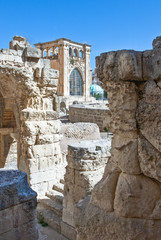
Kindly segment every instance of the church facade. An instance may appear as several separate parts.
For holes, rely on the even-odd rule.
[[[51,68],[59,70],[59,79],[58,84],[57,95],[68,99],[82,101],[87,101],[90,97],[90,86],[92,83],[92,71],[90,67],[90,59],[91,45],[75,42],[65,38],[61,38],[51,42],[39,43],[35,44],[35,47],[40,49],[42,53],[42,57],[45,59],[50,59]]]

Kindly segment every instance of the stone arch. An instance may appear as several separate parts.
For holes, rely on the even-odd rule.
[[[83,51],[81,49],[79,52],[79,57],[82,58],[83,58]]]
[[[78,51],[75,47],[74,52],[74,57],[78,57]]]
[[[54,55],[57,56],[59,55],[59,47],[57,46],[54,50]]]
[[[69,85],[70,91],[70,95],[74,95],[81,96],[83,95],[83,80],[82,75],[78,69],[79,68],[74,68],[70,74],[69,79]]]
[[[18,162],[18,150],[17,152],[18,145],[16,136],[18,135],[17,129],[15,116],[12,110],[10,109],[5,109],[2,116],[1,117],[0,139],[0,145],[1,149],[0,154],[0,166],[1,168],[5,167],[10,168],[17,168]]]
[[[51,47],[49,50],[49,56],[53,56],[53,49]]]
[[[43,51],[43,57],[47,57],[47,50],[45,48]]]
[[[73,48],[69,47],[69,56],[72,56],[72,49]]]
[[[27,68],[16,68],[14,65],[12,66],[5,65],[5,67],[0,66],[0,102],[1,106],[0,117],[0,149],[1,153],[0,158],[0,168],[5,167],[5,163],[8,161],[12,164],[12,158],[16,158],[15,162],[18,168],[20,164],[20,159],[24,159],[21,156],[24,154],[22,148],[23,150],[23,141],[22,126],[24,125],[25,119],[23,119],[23,115],[24,115],[23,111],[28,107],[30,96],[39,95],[39,90],[36,86],[36,82],[33,81],[33,73]],[[36,90],[35,94],[33,90]],[[20,169],[24,171],[26,169]]]

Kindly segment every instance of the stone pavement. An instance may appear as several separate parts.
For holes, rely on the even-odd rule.
[[[38,223],[39,236],[39,240],[69,240],[55,231],[50,227],[49,226],[45,227],[43,227],[39,224]]]

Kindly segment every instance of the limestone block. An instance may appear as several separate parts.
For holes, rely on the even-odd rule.
[[[45,171],[49,170],[49,166],[48,161],[49,158],[52,159],[54,158],[52,157],[42,157],[38,160],[39,164],[39,171]],[[52,168],[53,166],[53,170],[55,166],[53,164]]]
[[[70,138],[82,139],[87,138],[94,140],[95,139],[100,139],[100,134],[99,129],[97,125],[98,124],[92,123],[76,122],[78,123],[71,124],[67,126],[62,126],[61,131],[64,133],[65,137]],[[74,108],[74,105],[71,105],[69,108],[69,117],[71,117],[71,113]],[[75,116],[75,111],[72,115],[72,117]],[[85,113],[81,112],[82,115],[85,115],[83,114]],[[80,121],[80,117],[79,115],[79,120],[77,121]],[[79,112],[79,109],[78,110]]]
[[[50,60],[49,59],[45,59],[41,58],[39,61],[39,64],[40,68],[50,68]]]
[[[124,218],[116,216],[113,212],[111,213],[107,211],[99,209],[99,208],[92,205],[93,204],[88,204],[89,199],[85,199],[78,202],[76,206],[74,212],[74,223],[76,227],[77,233],[77,240],[84,240],[99,239],[103,240],[107,239],[112,240],[151,240],[160,240],[161,232],[161,227],[160,229],[161,221],[159,220],[152,220],[133,218]]]
[[[23,202],[28,201],[31,199],[36,198],[36,194],[29,186],[27,181],[27,177],[26,173],[18,171],[11,170],[5,171],[1,170],[0,172],[1,176],[0,181],[0,210],[2,210],[8,208],[12,206]]]
[[[143,79],[147,81],[153,79],[153,71],[152,58],[153,52],[150,50],[146,50],[148,51],[144,51],[143,54]]]
[[[107,162],[108,158],[99,158],[95,160],[89,160],[77,159],[73,159],[73,157],[71,157],[67,156],[68,166],[71,168],[75,169],[79,171],[92,171],[99,170],[97,169],[104,167]]]
[[[47,158],[48,166],[49,169],[54,169],[52,168],[56,167],[56,165],[60,166],[61,169],[63,163],[62,159],[62,155],[60,154],[55,154],[54,156],[50,157]],[[61,171],[63,171],[62,168]],[[65,169],[64,170],[65,172]]]
[[[149,178],[142,175],[137,176],[135,175],[129,175],[122,173],[119,178],[118,183],[116,189],[114,204],[114,210],[116,215],[119,216],[131,218],[149,218],[152,213],[155,206],[158,200],[161,199],[161,190],[159,184],[153,180]]]
[[[38,145],[32,146],[32,153],[34,157],[34,158],[38,158],[49,157],[55,154],[54,149],[54,144],[41,144],[43,145]]]
[[[14,40],[21,42],[21,41],[24,42],[26,41],[26,38],[21,36],[14,36],[13,39]]]
[[[52,111],[46,110],[48,111],[38,110],[40,111],[33,109],[24,109],[26,110],[22,110],[21,115],[21,120],[26,121],[37,121],[52,120],[57,120],[58,118],[58,113],[56,111]]]
[[[72,240],[76,240],[77,238],[77,233],[75,229],[75,228],[70,225],[69,225],[66,223],[62,221],[61,224],[61,233],[69,239]]]
[[[127,81],[134,81],[132,80],[138,81],[142,81],[142,52],[139,52],[131,50],[122,50],[120,51],[114,52],[110,52],[105,54],[101,54],[101,56],[97,58],[97,71],[99,79],[105,83],[107,81],[116,81],[120,80]]]
[[[161,131],[160,123],[161,113],[161,107],[159,103],[161,99],[161,90],[154,81],[148,81],[144,86],[143,91],[142,89],[143,96],[139,103],[137,110],[137,115],[136,115],[138,123],[139,128],[142,134],[157,150],[161,152],[161,137],[160,139]]]
[[[32,136],[36,136],[38,131],[37,126],[37,122],[34,122],[26,121],[23,126],[24,137],[25,136],[30,136],[28,137]]]
[[[58,79],[59,77],[59,71],[51,68],[49,70],[49,77],[50,81],[52,79]],[[56,84],[56,86],[57,86],[57,85]]]
[[[34,74],[36,79],[37,77],[38,79],[41,78],[41,70],[43,69],[39,68],[36,68]]]
[[[108,96],[109,98],[110,108],[111,112],[110,123],[110,130],[114,133],[119,131],[126,132],[132,131],[136,131],[136,110],[138,98],[137,95],[137,88],[135,84],[131,82],[121,82],[117,81],[119,82],[107,82],[106,86],[109,92]]]
[[[23,144],[26,145],[32,146],[32,145],[36,144],[36,136],[31,136],[33,135],[29,136],[25,136],[27,137],[23,136]]]
[[[53,138],[54,135],[38,135],[36,140],[36,144],[40,145],[41,144],[50,144],[54,142],[53,140],[54,136]]]
[[[130,174],[140,174],[141,172],[139,164],[138,155],[138,141],[137,139],[125,138],[118,136],[120,135],[115,135],[113,139],[112,140],[112,147],[111,152],[112,158],[111,156],[111,161],[115,163],[122,171],[123,172]]]
[[[67,183],[66,185],[65,183],[64,190],[64,197],[65,195],[64,201],[68,203],[69,205],[70,201],[71,201],[72,205],[73,208],[74,204],[74,203],[78,202],[81,198],[83,198],[87,195],[91,193],[91,189],[88,189],[71,183]],[[69,201],[68,199],[73,199],[71,200]],[[63,204],[64,206],[64,203]]]
[[[152,44],[154,49],[156,49],[161,48],[161,37],[159,37],[161,36],[157,37],[154,39]]]
[[[50,121],[52,120],[56,120],[60,117],[59,116],[58,112],[54,111],[51,111],[47,110],[46,112],[45,119]],[[53,90],[56,91],[56,89]],[[59,123],[60,123],[60,122],[58,119]],[[55,121],[55,123],[56,123],[56,122]]]
[[[156,80],[161,80],[161,71],[160,67],[161,63],[161,48],[155,48],[153,51],[152,63],[153,69],[153,79]]]
[[[10,231],[5,233],[0,236],[0,240],[6,240],[10,239],[14,240],[21,239],[23,235],[23,240],[29,240],[27,239],[33,240],[37,240],[39,238],[38,235],[38,230],[36,225],[36,221],[35,220],[33,221],[28,223],[20,226],[18,228],[14,228]]]
[[[37,59],[41,58],[41,50],[36,48],[28,47],[26,47],[24,51],[24,56],[27,58],[33,59]]]
[[[68,164],[66,167],[66,173],[64,177],[65,182],[68,183],[66,182],[70,183],[73,183],[74,185],[75,181],[75,169],[70,167],[69,166]]]
[[[116,55],[118,65],[114,65],[117,66],[117,71],[118,76],[116,76],[116,80],[120,79],[121,80],[137,80],[141,81],[142,79],[142,53],[140,52],[129,50],[120,50],[122,51],[118,51]]]
[[[114,204],[115,192],[118,179],[120,173],[116,170],[110,173],[104,178],[101,179],[95,186],[92,192],[90,203],[100,208],[110,212],[114,210],[113,206]]]
[[[141,170],[143,173],[145,175],[151,178],[153,178],[161,182],[161,164],[160,160],[161,158],[161,154],[147,139],[142,136],[139,137],[138,146],[138,153],[140,165]]]
[[[13,228],[13,209],[11,208],[6,208],[8,209],[1,210],[0,213],[0,240],[1,238],[1,234],[5,232],[7,232]]]
[[[53,95],[57,94],[57,87],[53,87],[49,85],[45,87],[45,94],[49,95],[47,96],[52,96],[53,98]],[[49,120],[52,120],[51,116]],[[54,118],[55,120],[55,117]]]
[[[61,127],[60,122],[60,120],[51,121],[53,120],[49,121],[44,122],[46,121],[42,122],[44,121],[38,123],[39,131],[39,133],[43,135],[47,135],[59,133]]]
[[[13,39],[10,43],[10,49],[19,50],[24,50],[27,46],[30,47],[30,45],[26,40],[26,38],[20,36],[16,36],[14,37],[13,38]]]
[[[160,39],[157,44],[157,41],[156,42],[156,47],[154,47],[154,50],[148,51],[144,51],[143,54],[143,76],[144,80],[153,80],[151,79],[160,80],[161,78],[161,72],[160,68],[161,60],[160,61],[161,53],[161,48],[160,48],[159,44],[160,44]],[[158,47],[158,48],[157,46],[158,43]]]
[[[102,158],[106,158],[110,156],[110,155],[109,151],[110,147],[108,142],[104,140],[91,140],[85,141],[87,140],[77,143],[73,144],[75,143],[69,145],[68,150],[68,155],[74,158],[82,159],[87,160],[96,160],[100,157]]]
[[[38,172],[40,168],[38,159],[34,158],[30,159],[31,158],[29,158],[25,159],[26,160],[22,163],[21,164],[21,168],[22,170],[26,169],[27,173],[31,173]],[[26,165],[24,166],[22,166],[22,165]]]
[[[8,53],[4,54],[0,53],[0,61],[5,61],[10,62],[11,65],[13,61],[15,65],[18,63],[19,63],[19,66],[23,66],[22,56],[17,56],[6,54]]]
[[[32,199],[32,200],[26,202],[15,206],[13,208],[13,224],[14,228],[16,228],[21,225],[28,223],[35,220],[36,216],[36,209],[37,203],[36,199]]]
[[[101,168],[96,171],[86,171],[84,172],[75,170],[75,185],[83,187],[88,190],[88,191],[93,189],[94,185],[99,182],[103,175],[104,169],[104,167]]]
[[[58,84],[58,79],[51,79],[47,81],[47,86],[54,87],[56,87]]]
[[[114,172],[121,173],[121,170],[117,167],[119,166],[115,165],[113,161],[112,162],[110,157],[107,163],[106,162],[105,170],[103,175],[103,179],[104,179],[110,175],[110,174]]]
[[[47,182],[51,180],[55,177],[54,174],[54,170],[49,170],[47,171],[43,171],[39,172],[31,173],[29,177],[30,184],[34,185],[38,183],[40,183],[44,181]]]

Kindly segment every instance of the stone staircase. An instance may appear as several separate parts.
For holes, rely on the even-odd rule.
[[[39,201],[37,209],[38,214],[41,214],[43,217],[43,221],[46,223],[56,231],[60,233],[61,231],[62,212],[63,210],[63,200],[64,194],[63,196],[64,185],[64,181],[62,178],[59,183],[55,185],[53,185],[53,189],[51,191],[47,192],[45,197],[43,199],[39,199]]]

